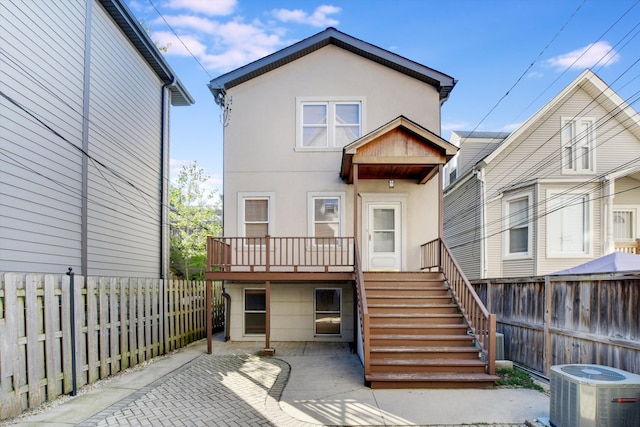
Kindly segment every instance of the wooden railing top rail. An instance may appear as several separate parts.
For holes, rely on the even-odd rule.
[[[355,262],[354,255],[354,237],[275,237],[271,236],[259,237],[208,237],[207,264],[208,271],[231,271],[235,268],[248,268],[252,270],[270,271],[272,267],[291,269],[296,272],[299,268],[312,267],[322,268],[326,270],[330,268],[339,268],[352,270]]]

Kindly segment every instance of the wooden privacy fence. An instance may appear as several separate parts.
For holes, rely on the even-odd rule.
[[[505,358],[527,366],[548,376],[552,365],[585,363],[609,366],[640,374],[640,274],[632,274],[624,276],[598,276],[592,275],[570,276],[552,276],[506,279],[488,279],[471,282],[489,310],[497,315],[497,331],[504,334],[504,344]]]
[[[205,282],[165,281],[159,279],[108,277],[84,277],[83,276],[0,273],[0,419],[17,415],[28,408],[33,408],[62,394],[73,393],[77,388],[121,371],[205,337]],[[222,325],[223,304],[220,283],[214,283],[213,303],[214,309],[214,328]]]

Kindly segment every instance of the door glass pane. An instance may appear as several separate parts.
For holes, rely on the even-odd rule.
[[[395,209],[390,209],[382,208],[380,209],[374,209],[373,216],[374,225],[373,236],[373,252],[395,252]]]

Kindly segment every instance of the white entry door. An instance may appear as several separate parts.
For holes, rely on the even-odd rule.
[[[402,261],[401,226],[401,204],[398,202],[387,202],[383,203],[368,203],[368,210],[367,236],[368,240],[368,270],[373,271],[378,270],[397,271],[401,270]]]

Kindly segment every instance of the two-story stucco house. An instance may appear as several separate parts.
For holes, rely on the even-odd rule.
[[[209,87],[224,113],[224,237],[210,239],[208,279],[223,280],[229,296],[227,338],[236,341],[265,340],[265,351],[274,351],[270,341],[348,341],[364,360],[366,380],[377,386],[442,386],[466,384],[490,384],[494,377],[488,374],[489,333],[470,340],[472,330],[489,331],[487,325],[476,328],[458,311],[458,299],[467,289],[455,291],[438,268],[440,241],[442,235],[441,168],[458,150],[440,137],[441,108],[456,83],[452,77],[331,28],[324,31],[252,63],[211,80]],[[485,343],[485,360],[479,360],[476,342]],[[426,267],[437,267],[434,273],[425,272]]]
[[[187,106],[194,101],[163,58],[153,42],[122,0],[83,0],[69,1],[8,0],[0,2],[0,272],[64,273],[71,267],[75,273],[86,275],[146,277],[168,277],[168,216],[169,106]]]
[[[591,70],[586,70],[516,130],[509,134],[484,132],[453,132],[451,142],[460,148],[457,160],[446,166],[444,200],[444,218],[445,239],[469,279],[542,275],[575,266],[615,251],[637,247],[640,200],[640,115]]]

